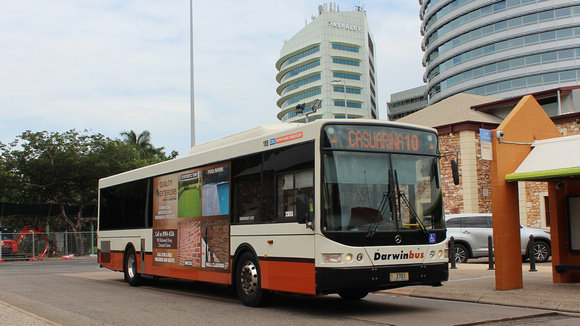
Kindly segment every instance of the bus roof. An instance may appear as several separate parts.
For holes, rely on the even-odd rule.
[[[289,137],[287,141],[288,145],[313,140],[319,135],[320,128],[326,123],[345,124],[374,124],[417,129],[436,133],[435,129],[416,125],[372,119],[320,119],[309,123],[282,123],[265,125],[227,136],[201,144],[193,146],[186,156],[136,169],[101,179],[98,184],[100,188],[106,187],[134,180],[156,176],[225,160],[249,154],[272,149],[266,142],[281,137]],[[301,133],[299,137],[291,138],[298,133]]]
[[[197,154],[210,149],[214,149],[235,144],[236,143],[244,142],[249,139],[254,139],[257,137],[263,138],[265,136],[275,133],[292,129],[298,128],[304,125],[299,123],[281,123],[277,124],[272,124],[259,126],[252,129],[247,130],[201,144],[193,146],[190,150],[188,154],[189,155]]]

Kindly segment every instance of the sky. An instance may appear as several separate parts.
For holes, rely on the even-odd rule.
[[[120,139],[122,131],[150,131],[154,146],[178,151],[181,156],[186,155],[191,147],[190,87],[190,0],[0,0],[0,142],[9,143],[27,130],[36,131],[61,132],[73,129]],[[265,124],[278,123],[276,63],[285,40],[289,39],[303,28],[324,2],[307,0],[236,0],[205,1],[193,0],[194,14],[194,77],[195,133],[196,143],[200,144]],[[386,119],[386,104],[391,94],[422,85],[423,75],[419,11],[419,2],[406,0],[336,1],[342,12],[364,4],[368,22],[375,41],[378,90],[379,118]]]

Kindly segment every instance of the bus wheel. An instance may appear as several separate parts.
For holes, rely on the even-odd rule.
[[[247,306],[256,307],[266,305],[271,295],[270,291],[261,288],[260,272],[257,260],[251,253],[243,253],[238,261],[235,272],[235,279],[237,294],[241,301]]]
[[[367,291],[359,290],[361,291],[346,291],[340,292],[338,293],[341,298],[348,301],[352,301],[359,300],[367,296],[369,292]]]
[[[141,275],[137,271],[137,259],[135,251],[133,248],[129,248],[126,253],[125,260],[125,266],[124,271],[125,281],[129,283],[129,285],[134,286],[139,286],[141,279]]]

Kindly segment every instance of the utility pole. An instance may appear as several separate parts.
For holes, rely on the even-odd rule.
[[[191,107],[190,111],[191,121],[191,144],[192,148],[196,144],[195,137],[195,116],[194,93],[194,56],[193,33],[194,30],[193,25],[193,0],[190,0],[190,103]]]

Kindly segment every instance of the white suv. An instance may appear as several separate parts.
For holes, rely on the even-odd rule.
[[[447,238],[454,237],[455,243],[455,259],[457,262],[464,263],[470,258],[488,257],[488,236],[493,235],[492,222],[492,214],[480,213],[482,214],[456,214],[446,215],[447,233]],[[520,231],[521,249],[522,258],[527,259],[529,256],[530,249],[528,245],[530,235],[534,235],[534,250],[536,262],[543,262],[547,261],[551,254],[551,238],[548,230],[539,228],[531,228],[521,225]]]

